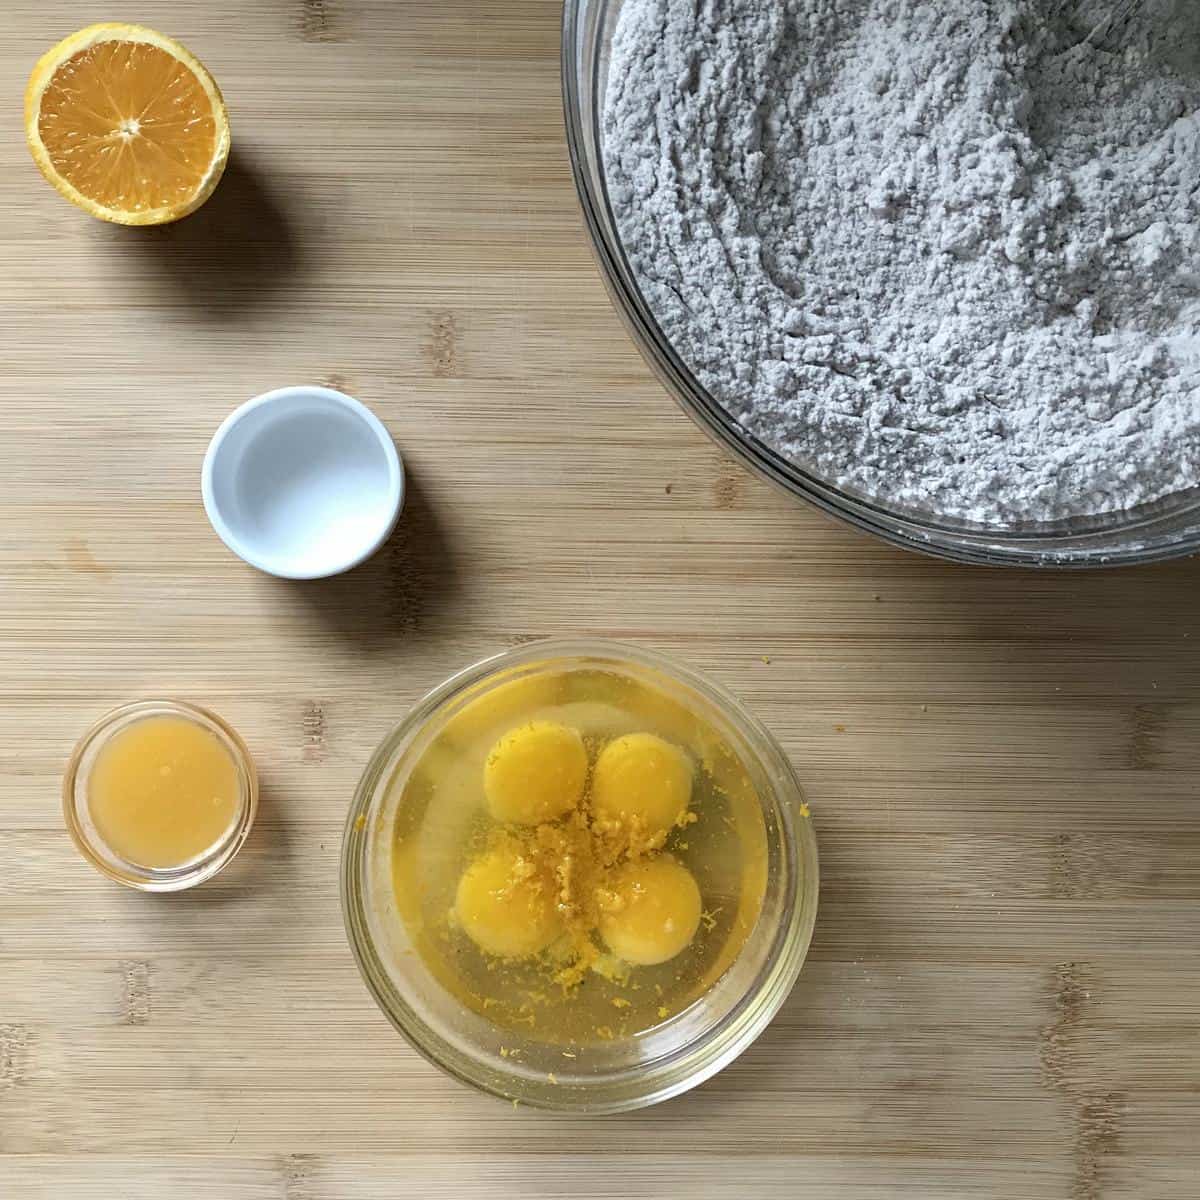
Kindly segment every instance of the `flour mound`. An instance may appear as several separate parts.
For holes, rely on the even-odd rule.
[[[668,338],[699,379],[747,430],[799,466],[876,500],[1003,527],[1128,509],[1200,483],[1200,3],[1148,0],[1117,53],[1087,46],[1088,6],[1039,0],[626,0],[614,41],[604,116],[606,174],[618,227],[643,292]]]

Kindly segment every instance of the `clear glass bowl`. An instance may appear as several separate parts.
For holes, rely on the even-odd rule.
[[[624,1111],[660,1102],[699,1084],[729,1063],[767,1026],[789,993],[807,953],[816,916],[818,893],[817,846],[810,822],[800,811],[802,795],[790,765],[771,735],[729,694],[685,667],[638,648],[592,639],[540,642],[495,656],[456,675],[426,696],[382,742],[365,770],[349,813],[343,841],[341,883],[343,911],[349,940],[367,985],[385,1014],[420,1053],[451,1075],[486,1092],[534,1107],[592,1113]],[[732,965],[702,996],[676,1016],[639,1035],[575,1046],[576,1059],[565,1058],[555,1043],[499,1028],[471,1010],[437,981],[414,947],[393,898],[391,867],[393,833],[408,771],[447,722],[491,690],[545,671],[609,669],[683,702],[713,726],[747,766],[761,804],[767,840],[767,882],[760,916]]]
[[[566,0],[564,7],[562,75],[567,136],[576,184],[597,260],[612,298],[641,352],[685,411],[711,436],[763,478],[831,514],[895,544],[950,559],[981,564],[1074,568],[1150,562],[1185,555],[1200,549],[1200,490],[1188,491],[1133,511],[1002,530],[947,519],[936,514],[888,506],[841,488],[779,456],[742,427],[700,383],[672,348],[640,291],[620,239],[608,197],[602,155],[602,105],[607,79],[611,42],[623,0]]]
[[[213,877],[234,859],[252,829],[257,810],[258,788],[256,768],[249,751],[237,733],[217,715],[201,707],[181,701],[166,699],[134,701],[107,713],[86,732],[75,747],[63,779],[64,816],[69,833],[83,856],[104,875],[125,886],[145,892],[174,892],[191,888]],[[106,843],[91,815],[89,803],[89,783],[92,769],[100,753],[115,735],[140,721],[159,716],[179,716],[208,731],[221,743],[235,764],[239,787],[237,816],[224,836],[199,857],[175,867],[149,868],[128,860]]]

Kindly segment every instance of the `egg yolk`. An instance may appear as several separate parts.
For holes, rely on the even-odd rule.
[[[599,901],[601,910],[600,933],[609,948],[616,956],[634,965],[656,965],[672,959],[691,943],[701,920],[701,896],[694,877],[686,868],[668,856],[627,863],[613,874]]]
[[[489,852],[470,865],[458,883],[455,911],[459,925],[482,951],[495,956],[514,959],[530,957],[541,952],[562,933],[563,929],[554,898],[534,876],[534,867],[516,846],[503,846]]]
[[[500,738],[490,752],[484,768],[484,789],[491,813],[498,821],[531,825],[550,820],[578,807],[585,786],[588,763],[586,750],[579,731],[551,721],[535,721],[510,731]]]
[[[613,820],[639,819],[648,832],[667,831],[687,812],[693,784],[693,768],[690,759],[680,748],[652,734],[638,733],[618,738],[606,746],[596,762],[592,790],[592,807],[596,816]]]

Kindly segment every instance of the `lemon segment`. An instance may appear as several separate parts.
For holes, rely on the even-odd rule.
[[[126,225],[154,225],[172,222],[194,211],[212,194],[227,164],[230,146],[229,118],[219,88],[205,67],[177,41],[138,25],[107,23],[84,28],[55,45],[35,65],[25,93],[25,129],[30,152],[45,177],[67,199],[99,219]]]

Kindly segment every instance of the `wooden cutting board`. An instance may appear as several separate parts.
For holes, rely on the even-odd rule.
[[[886,548],[770,491],[710,445],[656,384],[610,308],[581,227],[563,140],[558,75],[559,4],[548,0],[186,0],[141,0],[136,10],[103,12],[64,0],[9,0],[0,32],[0,344],[4,414],[0,461],[0,1197],[154,1200],[165,1194],[251,1200],[679,1195],[849,1200],[889,1197],[1196,1198],[1200,1186],[1200,562],[1085,576],[965,570]],[[823,902],[808,967],[775,1025],[727,1072],[687,1097],[631,1117],[584,1120],[511,1109],[444,1078],[394,1034],[361,985],[343,936],[335,877],[341,824],[358,774],[375,743],[423,691],[474,659],[534,636],[579,632],[622,638],[680,656],[740,694],[778,735],[806,784],[822,848]],[[100,16],[141,19],[183,39],[210,66],[228,96],[237,150],[227,179],[207,209],[179,226],[147,233],[102,226],[75,212],[40,180],[23,147],[20,95],[34,58],[65,32]],[[352,576],[304,586],[247,569],[210,532],[199,501],[199,464],[210,433],[233,405],[273,385],[328,381],[368,401],[392,429],[412,475],[409,508],[388,550]],[[58,779],[76,735],[112,704],[162,692],[211,704],[242,731],[262,765],[263,817],[234,870],[193,894],[153,899],[111,886],[79,860],[61,827]]]

